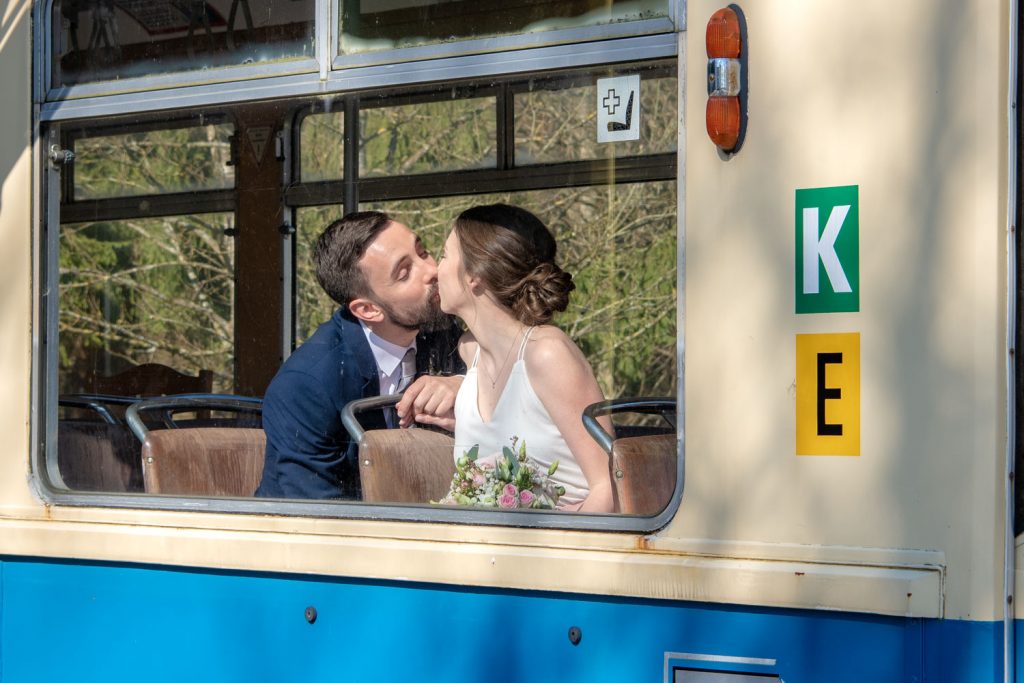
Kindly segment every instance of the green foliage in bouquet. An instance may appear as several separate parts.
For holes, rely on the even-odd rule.
[[[440,501],[431,501],[437,504],[505,508],[554,509],[560,497],[565,493],[565,488],[551,481],[551,476],[557,471],[558,461],[553,462],[546,471],[538,470],[537,464],[527,456],[525,440],[520,442],[518,450],[514,450],[517,442],[513,439],[513,448],[504,447],[500,456],[479,459],[479,446],[475,445],[463,454],[456,462],[456,472],[453,476],[449,491]]]

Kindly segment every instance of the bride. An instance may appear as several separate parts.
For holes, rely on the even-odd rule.
[[[552,234],[538,218],[526,210],[499,204],[469,208],[456,219],[437,269],[441,310],[459,316],[469,329],[459,342],[459,350],[469,369],[455,400],[455,455],[478,443],[482,454],[499,453],[503,447],[525,441],[528,455],[546,470],[557,459],[558,467],[551,479],[566,489],[558,505],[562,509],[596,512],[611,512],[613,500],[607,455],[582,427],[581,415],[585,406],[604,399],[586,357],[567,335],[549,323],[554,313],[566,309],[573,278],[555,264],[556,244]]]

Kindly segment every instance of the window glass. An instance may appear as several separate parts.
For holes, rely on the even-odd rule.
[[[56,447],[46,447],[66,485],[75,490],[250,498],[254,495],[426,506],[443,494],[381,492],[368,482],[394,480],[383,463],[368,473],[368,458],[346,457],[326,493],[295,489],[262,489],[261,465],[273,462],[264,440],[286,411],[266,389],[288,353],[288,340],[303,345],[337,309],[316,280],[311,256],[318,235],[348,208],[342,201],[355,196],[363,209],[383,209],[418,233],[429,252],[437,256],[456,216],[471,205],[499,202],[519,205],[539,215],[558,239],[559,264],[573,275],[576,288],[565,311],[553,321],[581,347],[606,398],[676,395],[676,181],[670,178],[676,133],[675,80],[663,75],[666,64],[639,64],[644,121],[639,142],[595,145],[593,70],[565,75],[497,78],[424,94],[423,89],[358,94],[359,126],[346,125],[338,100],[267,101],[175,113],[170,121],[148,114],[122,127],[107,121],[76,122],[53,132],[76,152],[76,163],[46,171],[63,175],[56,262],[59,273],[57,332],[47,369],[56,372],[60,398]],[[190,391],[254,396],[257,406],[228,426],[246,428],[247,445],[221,449],[248,458],[244,478],[234,473],[231,487],[161,488],[125,418],[125,406],[143,396]],[[629,417],[616,422],[659,438],[659,477],[670,485],[657,499],[667,505],[676,465],[675,426],[668,420]],[[290,121],[301,122],[291,135],[293,159],[232,153],[232,137],[249,141],[247,132],[287,130]],[[154,364],[196,381],[187,388],[111,387],[115,377]],[[434,447],[431,477],[451,480],[453,444]],[[115,394],[113,423],[82,401],[96,394]],[[188,411],[190,426],[207,426],[221,407]],[[629,158],[629,174],[618,173],[615,165],[589,162],[609,158]],[[169,448],[176,457],[198,458],[194,445]],[[319,434],[348,448],[348,437],[324,428]],[[553,164],[544,170],[506,166],[513,155],[518,163]],[[172,425],[156,411],[149,418],[152,430]],[[291,396],[315,397],[318,387],[302,385]],[[316,344],[291,356],[301,362],[319,349]],[[420,454],[421,429],[406,452]],[[288,168],[297,168],[298,179],[284,186]],[[360,168],[344,167],[345,149]],[[585,119],[571,128],[564,123],[574,116]]]
[[[532,0],[512,4],[497,0],[341,0],[340,35],[341,54],[348,54],[450,42],[468,39],[534,33],[631,21],[667,16],[668,0],[585,0],[572,2]]]
[[[315,0],[270,0],[253,4],[250,0],[55,0],[52,11],[53,41],[53,83],[60,86],[187,71],[204,71],[219,67],[249,64],[262,64],[313,57]]]
[[[676,301],[675,181],[597,187],[571,188],[453,198],[388,202],[361,207],[384,210],[416,231],[430,249],[440,249],[457,214],[473,205],[501,202],[521,206],[535,213],[552,231],[558,243],[559,265],[572,274],[576,289],[571,295],[569,310],[555,317],[555,323],[579,344],[591,364],[606,397],[675,396]]]
[[[360,176],[365,177],[388,175],[403,175],[496,166],[497,129],[495,97],[415,103],[397,106],[362,109],[360,113]]]
[[[224,232],[234,224],[232,214],[203,214],[61,225],[60,238],[59,393],[97,393],[104,379],[137,365],[154,362],[197,377],[202,370],[212,373],[212,389],[230,392],[233,378],[233,331],[234,253],[232,241]]]
[[[303,118],[300,126],[299,147],[301,179],[305,182],[342,179],[344,175],[344,111],[314,113]]]
[[[329,224],[343,216],[344,212],[342,205],[331,206],[305,207],[297,210],[297,223],[295,253],[295,318],[296,322],[295,337],[296,344],[303,342],[313,333],[320,324],[329,319],[338,306],[324,291],[317,282],[312,259],[313,250],[318,236]]]
[[[647,78],[641,71],[640,100],[640,136],[638,140],[598,144],[595,132],[597,101],[596,83],[565,88],[559,84],[531,83],[528,91],[515,93],[515,163],[520,166],[532,164],[675,152],[677,139],[677,78],[665,76]]]
[[[74,141],[75,161],[72,169],[74,180],[74,200],[83,200],[111,197],[189,192],[199,190],[227,189],[234,186],[235,177],[234,168],[230,163],[232,126],[228,124],[205,125],[99,136],[80,137]]]

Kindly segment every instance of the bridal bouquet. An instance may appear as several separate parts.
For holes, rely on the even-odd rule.
[[[550,479],[557,469],[558,461],[553,462],[546,472],[538,471],[536,463],[527,458],[525,441],[519,443],[518,451],[514,450],[517,441],[513,438],[513,448],[504,447],[501,456],[478,458],[480,446],[474,446],[458,459],[449,491],[440,501],[431,501],[437,504],[509,508],[553,509],[557,504],[559,497],[565,493],[564,487],[554,484]]]

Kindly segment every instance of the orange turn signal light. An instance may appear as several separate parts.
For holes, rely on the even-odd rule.
[[[713,96],[708,99],[706,110],[706,126],[709,137],[716,146],[727,151],[734,149],[738,141],[741,128],[741,111],[738,97],[718,96]]]
[[[706,110],[706,128],[710,139],[722,152],[735,153],[745,138],[746,80],[747,56],[745,52],[746,26],[742,11],[734,4],[718,10],[709,19],[706,29],[706,50],[708,57],[708,98]]]
[[[706,50],[708,58],[740,58],[742,46],[740,22],[736,11],[730,7],[726,7],[715,12],[710,19],[706,28]]]

